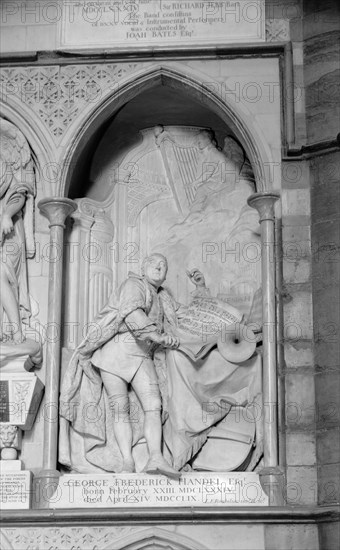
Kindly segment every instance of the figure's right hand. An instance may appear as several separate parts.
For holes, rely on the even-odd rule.
[[[161,336],[160,334],[161,341],[159,342],[162,346],[175,349],[179,347],[180,343],[180,339],[170,334],[162,334]]]
[[[178,348],[180,344],[180,339],[170,334],[165,333],[161,334],[157,333],[158,332],[154,332],[148,336],[149,340],[164,347],[174,348]]]

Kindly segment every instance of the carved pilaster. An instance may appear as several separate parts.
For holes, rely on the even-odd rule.
[[[265,482],[264,487],[270,499],[270,505],[278,505],[279,493],[276,488],[281,484],[274,474],[278,465],[278,437],[277,414],[277,403],[278,399],[277,382],[276,337],[276,309],[275,286],[275,229],[274,225],[275,217],[275,203],[279,198],[279,194],[274,192],[254,194],[248,198],[248,204],[257,210],[260,216],[261,236],[262,288],[263,332],[263,391],[264,409],[263,413],[264,429],[264,469],[267,473],[270,468],[270,474],[264,473]]]
[[[95,316],[107,301],[113,287],[113,249],[112,242],[114,234],[114,226],[107,212],[111,206],[108,204],[104,209],[101,203],[86,198],[77,200],[78,210],[72,214],[73,225],[68,235],[65,248],[67,263],[67,281],[65,281],[65,310],[63,318],[70,328],[65,330],[63,344],[67,349],[73,349],[80,341],[88,323],[93,321]]]
[[[46,368],[45,405],[46,411],[44,429],[44,441],[43,470],[37,477],[36,490],[39,489],[35,499],[41,509],[48,506],[46,494],[51,486],[52,491],[59,474],[56,469],[57,461],[58,421],[58,409],[60,366],[60,337],[48,340],[46,352]],[[65,220],[76,208],[76,203],[68,198],[53,198],[42,199],[38,204],[39,208],[49,221],[50,233],[50,246],[56,253],[49,265],[48,314],[48,325],[60,330],[63,281],[62,282],[63,247]]]

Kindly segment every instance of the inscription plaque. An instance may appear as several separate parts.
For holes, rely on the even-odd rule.
[[[252,472],[210,473],[198,473],[183,474],[179,481],[162,476],[139,474],[73,475],[61,476],[57,490],[50,502],[50,508],[95,507],[163,507],[174,506],[178,507],[193,506],[264,506],[268,504],[268,500],[260,484],[258,475]]]
[[[0,380],[0,422],[9,422],[10,420],[9,403],[9,382],[6,380]]]
[[[2,509],[30,509],[31,491],[31,471],[22,471],[18,472],[14,471],[12,472],[1,473],[0,480],[0,503]]]
[[[206,44],[215,45],[237,42],[256,42],[265,40],[264,22],[265,18],[265,0],[211,1],[147,0],[98,0],[94,2],[74,0],[65,4],[61,21],[61,47],[76,47],[86,48],[97,47],[137,49],[141,47],[176,46],[186,45],[197,46]]]

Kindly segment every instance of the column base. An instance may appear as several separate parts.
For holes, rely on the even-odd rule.
[[[285,491],[285,478],[283,469],[277,466],[278,467],[264,467],[258,472],[260,479],[261,486],[268,497],[269,501],[269,506],[283,506],[285,503],[285,497],[284,499]]]
[[[49,509],[51,502],[55,502],[59,495],[56,494],[59,482],[60,472],[56,470],[43,470],[34,476],[33,489],[33,500],[32,504],[34,509]]]

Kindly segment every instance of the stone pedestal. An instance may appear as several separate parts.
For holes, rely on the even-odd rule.
[[[32,488],[31,486],[32,474],[29,470],[22,470],[22,462],[16,458],[21,447],[22,430],[31,430],[41,401],[44,385],[34,373],[27,373],[23,368],[23,372],[1,372],[0,387],[1,398],[0,421],[0,445],[1,449],[0,472],[0,507],[5,510],[30,509]],[[24,366],[25,356],[17,354],[18,361]],[[8,369],[13,368],[13,364],[9,362]]]

